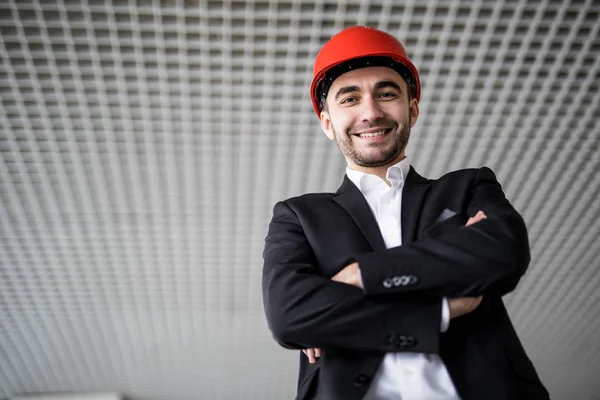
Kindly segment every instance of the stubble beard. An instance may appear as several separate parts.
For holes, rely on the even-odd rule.
[[[395,160],[405,149],[409,139],[411,126],[410,117],[399,126],[396,122],[385,120],[377,121],[369,126],[360,129],[370,129],[382,126],[388,127],[393,126],[390,134],[394,134],[394,140],[391,146],[378,152],[362,152],[356,149],[353,142],[352,129],[348,129],[345,135],[340,135],[332,124],[332,128],[335,141],[339,148],[346,157],[353,161],[356,165],[369,168],[385,166]]]

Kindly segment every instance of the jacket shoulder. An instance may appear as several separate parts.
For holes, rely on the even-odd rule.
[[[312,213],[316,210],[320,210],[324,209],[326,205],[331,204],[332,200],[336,193],[308,193],[302,195],[293,197],[279,201],[274,205],[273,212],[274,214],[285,213],[291,211],[295,214],[300,215],[307,213]]]
[[[447,181],[466,180],[473,179],[478,176],[489,177],[495,179],[495,175],[491,169],[485,166],[478,168],[469,168],[452,171],[447,173],[443,175],[439,178],[433,181],[440,181],[442,182]]]
[[[311,193],[303,194],[299,196],[292,197],[282,201],[284,203],[291,207],[296,206],[313,205],[316,203],[329,202],[335,195],[335,193],[328,193],[324,192],[322,193]]]

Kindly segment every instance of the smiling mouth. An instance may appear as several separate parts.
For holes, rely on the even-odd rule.
[[[362,138],[371,138],[381,136],[386,134],[390,132],[392,128],[387,128],[389,129],[383,129],[376,131],[372,132],[360,133],[352,134],[355,136]]]

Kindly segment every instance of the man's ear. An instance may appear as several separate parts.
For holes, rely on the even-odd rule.
[[[321,127],[326,136],[331,140],[334,140],[334,135],[331,121],[330,116],[328,111],[324,110],[322,110],[320,114],[320,121]]]
[[[410,115],[411,127],[415,125],[419,115],[419,111],[418,102],[415,97],[410,100],[409,111]]]

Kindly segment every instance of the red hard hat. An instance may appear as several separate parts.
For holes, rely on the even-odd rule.
[[[310,94],[313,107],[319,117],[321,110],[321,99],[325,97],[328,93],[320,93],[320,84],[328,72],[340,64],[355,60],[373,57],[379,59],[393,59],[393,64],[400,65],[409,75],[401,74],[413,91],[413,95],[418,101],[420,97],[420,82],[418,72],[416,68],[408,57],[402,44],[393,36],[385,32],[370,27],[354,26],[343,30],[334,36],[322,47],[315,60],[313,71],[313,77],[310,87]],[[329,83],[342,74],[338,73]],[[369,66],[368,62],[358,67]],[[384,65],[380,62],[375,65]]]

